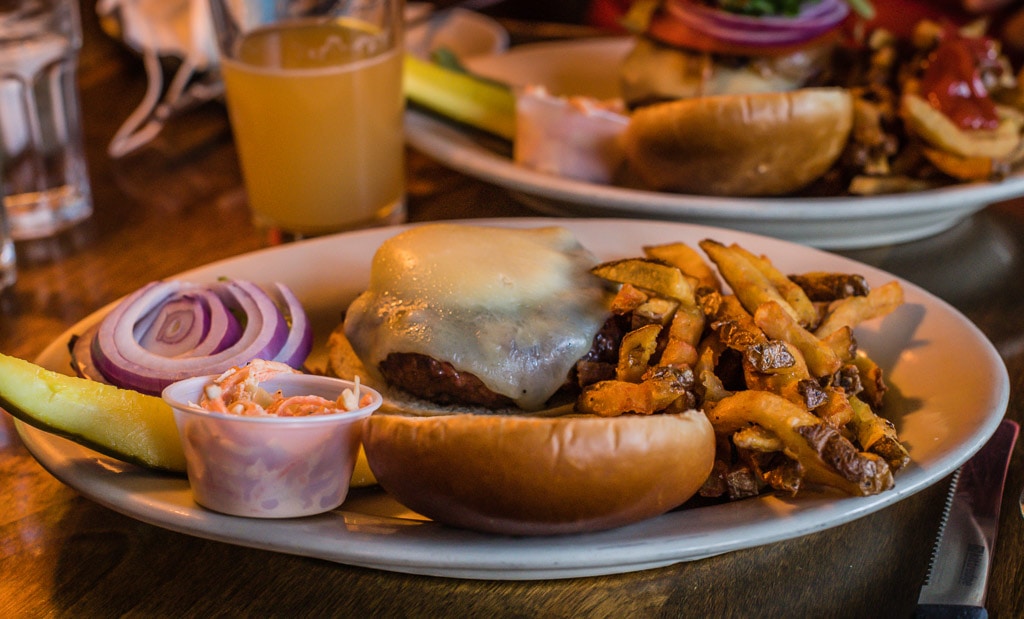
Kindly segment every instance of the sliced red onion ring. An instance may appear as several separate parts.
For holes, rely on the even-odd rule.
[[[276,283],[275,287],[284,304],[290,323],[289,335],[281,349],[273,360],[282,362],[296,368],[300,367],[311,352],[313,343],[313,335],[312,326],[298,299],[290,289],[280,283]]]
[[[166,357],[176,357],[188,354],[198,346],[206,337],[210,329],[210,309],[204,298],[189,294],[183,294],[171,298],[152,309],[133,331],[136,339],[143,348],[155,354]]]
[[[691,0],[670,0],[665,5],[667,12],[687,26],[708,36],[730,44],[762,47],[792,45],[810,40],[834,28],[849,15],[849,6],[842,0],[824,0],[811,4],[805,4],[800,13],[792,17],[773,16],[769,17],[752,17],[711,8]]]
[[[169,383],[191,376],[216,373],[258,358],[279,360],[295,367],[300,367],[312,348],[312,330],[301,304],[286,286],[277,283],[276,291],[283,301],[280,305],[261,287],[248,281],[231,280],[208,285],[176,281],[154,282],[129,295],[102,320],[94,334],[87,332],[81,338],[93,337],[74,346],[77,356],[88,347],[93,365],[110,383],[156,395]]]

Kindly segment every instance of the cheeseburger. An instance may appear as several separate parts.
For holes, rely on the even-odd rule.
[[[348,308],[342,327],[331,336],[331,372],[345,378],[357,373],[384,390],[385,405],[366,421],[362,437],[366,460],[377,482],[404,506],[447,525],[500,534],[545,535],[592,531],[624,525],[666,513],[694,495],[710,474],[715,454],[714,432],[704,412],[685,410],[649,415],[594,416],[574,413],[573,404],[581,383],[594,372],[580,368],[616,359],[620,338],[610,311],[611,285],[590,272],[596,261],[568,230],[555,227],[524,229],[438,224],[412,228],[384,242],[373,258],[369,286]]]

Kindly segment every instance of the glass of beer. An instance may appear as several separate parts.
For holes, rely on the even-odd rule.
[[[266,232],[271,243],[347,230],[402,222],[405,218],[405,199],[402,70],[402,0],[210,0],[210,7],[217,39],[229,113],[254,224]]]

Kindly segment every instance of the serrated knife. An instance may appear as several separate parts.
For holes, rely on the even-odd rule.
[[[1011,420],[1003,420],[988,442],[954,474],[925,582],[920,593],[915,618],[983,618],[988,616],[984,606],[987,584],[998,524],[1000,507],[1009,460],[1019,433],[1019,425]]]

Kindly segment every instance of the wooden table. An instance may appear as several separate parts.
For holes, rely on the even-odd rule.
[[[699,561],[619,576],[534,582],[468,581],[387,573],[208,541],[143,524],[87,500],[46,473],[20,443],[9,416],[0,416],[0,616],[209,616],[214,615],[475,616],[908,616],[915,605],[948,484],[939,483],[884,510],[831,530]],[[113,162],[104,151],[115,130],[140,99],[146,83],[137,57],[99,32],[90,2],[85,2],[86,45],[80,72],[88,154],[96,211],[89,222],[57,238],[18,245],[19,283],[0,297],[0,352],[31,360],[68,327],[95,310],[151,280],[262,246],[249,222],[225,109],[212,103],[176,119],[153,145],[134,155]],[[1024,203],[991,206],[950,232],[917,243],[845,253],[919,284],[951,302],[980,327],[1004,356],[1013,383],[1008,416],[1022,421],[1024,405]],[[533,215],[502,190],[459,174],[410,152],[409,208],[411,220]],[[1022,448],[1018,446],[1010,472],[988,602],[992,617],[1019,616],[1024,610],[1024,524],[1015,502],[1024,480]],[[947,277],[948,272],[963,273],[965,264],[979,274],[966,280]]]

